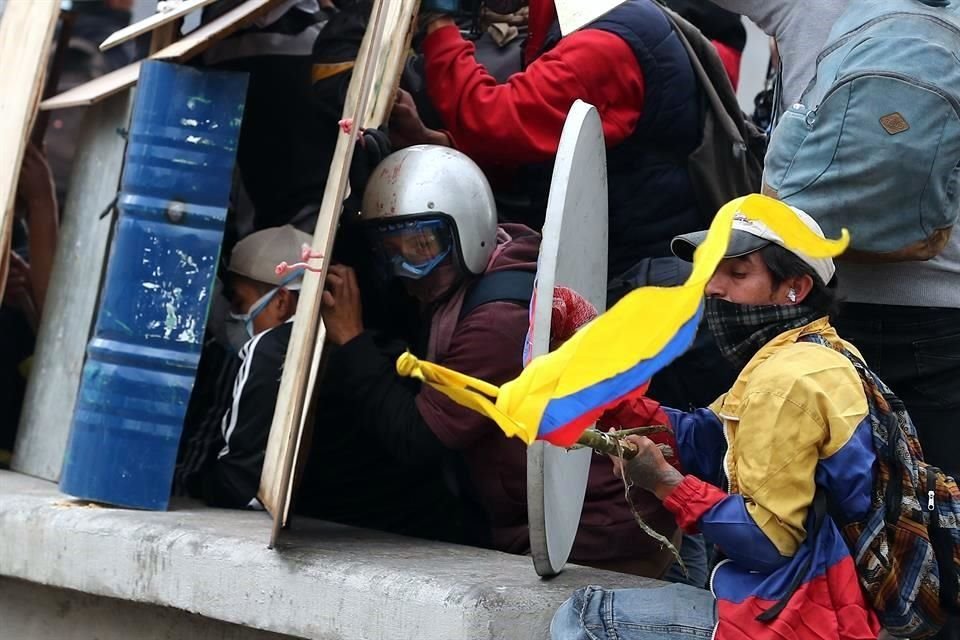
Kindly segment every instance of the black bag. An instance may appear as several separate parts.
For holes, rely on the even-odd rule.
[[[703,108],[703,126],[701,144],[688,156],[687,165],[700,208],[708,217],[704,224],[709,224],[715,212],[731,200],[748,194],[760,192],[767,138],[757,127],[744,116],[725,68],[714,46],[696,27],[673,11],[661,5],[688,54],[691,64],[699,83],[705,104]]]

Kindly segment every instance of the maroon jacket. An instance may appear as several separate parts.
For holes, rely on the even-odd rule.
[[[479,414],[458,405],[425,385],[416,398],[416,406],[427,425],[445,446],[460,451],[465,458],[475,490],[491,522],[494,548],[513,553],[527,553],[529,548],[526,484],[526,446],[520,439],[506,437],[496,424]],[[571,558],[575,562],[593,564],[640,559],[654,560],[651,565],[666,568],[670,558],[660,550],[660,545],[639,528],[625,500],[623,482],[613,475],[611,463],[606,456],[594,456],[580,528]],[[509,302],[494,302],[475,308],[455,326],[447,352],[438,354],[438,364],[497,385],[510,381],[521,373],[523,348],[529,324],[528,309]],[[540,236],[527,228],[512,224],[508,229],[513,236],[488,268],[488,273],[504,270],[536,270]],[[669,538],[677,531],[673,518],[650,493],[634,491],[634,501],[645,521]],[[629,417],[638,424],[649,424],[648,417],[633,413]]]

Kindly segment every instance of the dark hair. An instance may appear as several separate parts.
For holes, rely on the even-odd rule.
[[[804,299],[803,304],[832,318],[838,316],[840,300],[837,291],[837,279],[835,275],[829,283],[824,283],[814,270],[797,255],[778,245],[772,243],[762,248],[759,252],[772,276],[774,287],[778,287],[785,281],[790,278],[807,275],[813,279],[813,286],[808,296]]]

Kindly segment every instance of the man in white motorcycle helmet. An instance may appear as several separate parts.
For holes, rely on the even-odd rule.
[[[523,225],[498,225],[493,196],[485,176],[476,164],[461,152],[445,147],[425,145],[410,147],[387,157],[374,171],[363,196],[362,218],[383,276],[402,280],[408,293],[419,301],[422,311],[423,340],[409,347],[419,356],[498,385],[519,376],[541,236]],[[329,339],[340,347],[331,358],[327,374],[339,379],[357,413],[352,429],[369,434],[407,465],[449,465],[460,474],[460,494],[477,501],[488,546],[511,553],[529,552],[526,494],[526,447],[520,440],[508,438],[489,420],[454,403],[436,391],[395,374],[396,356],[378,348],[374,333],[364,328],[357,278],[350,268],[331,264],[323,300],[323,317]],[[600,457],[591,472],[581,525],[571,558],[575,562],[660,577],[672,558],[639,529],[623,497],[623,486]],[[644,519],[669,537],[676,529],[669,516],[654,500],[637,502]]]

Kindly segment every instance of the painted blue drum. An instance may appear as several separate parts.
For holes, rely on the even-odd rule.
[[[247,74],[212,71],[159,62],[147,62],[142,66],[133,113],[118,206],[119,213],[93,336],[89,344],[60,483],[61,491],[73,496],[123,506],[159,510],[166,509],[184,416],[194,383],[223,234],[247,86]]]

